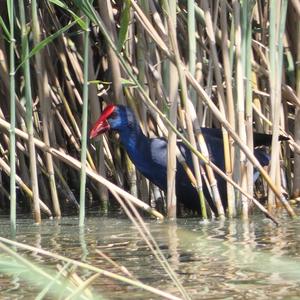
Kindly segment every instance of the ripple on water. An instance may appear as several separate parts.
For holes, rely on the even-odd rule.
[[[238,220],[201,223],[196,219],[180,219],[175,222],[165,222],[147,221],[147,225],[169,263],[175,271],[184,287],[193,299],[296,299],[300,297],[300,221],[282,218],[282,226],[277,227],[265,220],[260,215],[248,222]],[[78,218],[66,217],[59,221],[47,220],[40,226],[33,225],[31,219],[19,219],[16,237],[17,241],[43,248],[68,257],[84,261],[98,267],[120,273],[118,266],[111,264],[96,251],[101,251],[120,265],[124,266],[133,276],[148,284],[179,295],[168,277],[131,222],[124,218],[93,217],[88,218],[84,231],[78,231]],[[146,292],[101,276],[101,280],[96,280],[93,285],[93,292],[102,294],[109,299],[127,299],[161,299]],[[40,291],[33,286],[27,284],[21,277],[0,275],[0,299],[31,299]],[[38,265],[55,267],[58,261],[27,251],[18,251]],[[0,223],[0,236],[9,237],[9,220],[1,218]],[[91,276],[90,271],[77,271],[84,280]]]

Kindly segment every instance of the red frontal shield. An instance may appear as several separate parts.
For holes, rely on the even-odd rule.
[[[114,111],[116,106],[114,105],[108,105],[104,110],[97,121],[95,123],[92,128],[90,133],[90,137],[91,139],[109,130],[110,128],[110,126],[107,120],[109,117]]]

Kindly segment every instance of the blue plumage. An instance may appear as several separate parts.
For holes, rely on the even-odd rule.
[[[90,136],[92,138],[105,131],[112,129],[119,133],[121,143],[126,150],[130,158],[138,170],[142,174],[161,189],[167,191],[167,143],[165,139],[159,138],[149,138],[144,135],[134,116],[133,112],[128,107],[120,105],[109,105],[104,111],[92,129]],[[177,162],[176,185],[176,193],[178,201],[184,204],[185,207],[201,213],[199,201],[196,190],[192,185],[188,177],[181,164]],[[224,171],[224,157],[222,135],[219,129],[203,128],[202,131],[210,154],[210,158],[215,165]],[[223,178],[216,174],[218,186],[224,207],[226,207],[227,200],[226,197],[226,183]],[[190,150],[184,144],[179,142],[178,146],[188,165],[193,171],[193,168]],[[255,146],[260,145],[271,143],[271,136],[264,134],[254,135],[254,142]],[[264,149],[255,149],[255,155],[263,166],[268,165],[269,158]],[[205,197],[212,208],[215,212],[215,207],[212,199],[204,180],[203,186]],[[256,179],[259,174],[255,174]]]

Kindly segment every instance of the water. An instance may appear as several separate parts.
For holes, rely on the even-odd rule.
[[[148,220],[147,225],[183,285],[192,299],[300,299],[300,220],[291,220],[287,217],[282,217],[280,227],[276,227],[268,220],[259,215],[253,218],[252,222],[246,223],[239,220],[221,222],[217,220],[204,225],[196,219],[179,219],[177,223]],[[40,226],[33,225],[31,219],[19,219],[17,230],[16,241],[35,246],[115,272],[120,273],[117,267],[113,266],[99,255],[96,250],[100,250],[120,265],[124,266],[137,278],[145,283],[172,293],[181,297],[133,225],[125,218],[113,218],[89,216],[83,233],[78,231],[78,219],[74,217],[66,217],[59,221],[47,220]],[[101,276],[94,282],[92,291],[96,295],[102,295],[106,299],[162,299],[157,296]],[[32,299],[41,291],[23,280],[21,276],[0,275],[0,299]],[[41,266],[55,267],[57,263],[54,259],[26,251],[18,250],[27,258]],[[1,218],[0,223],[0,236],[10,237],[9,220]],[[78,270],[78,274],[85,280],[93,274],[91,272]]]

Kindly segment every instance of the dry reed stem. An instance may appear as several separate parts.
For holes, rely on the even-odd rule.
[[[159,219],[163,219],[163,216],[158,212],[147,204],[141,201],[127,192],[117,186],[109,181],[98,174],[93,170],[89,168],[86,169],[87,175],[98,182],[103,184],[109,189],[124,197],[128,200],[132,202],[139,207]],[[33,140],[36,146],[40,148],[41,150],[46,151],[53,155],[60,160],[71,166],[77,170],[81,170],[81,164],[78,160],[62,151],[56,149],[51,147],[48,147],[45,143],[35,137]],[[28,134],[16,128],[16,134],[23,139],[28,140]],[[0,126],[8,130],[9,128],[9,123],[1,119],[0,120]]]
[[[254,155],[242,141],[238,135],[234,131],[226,119],[225,119],[216,106],[211,100],[203,89],[195,79],[184,66],[186,75],[188,80],[193,86],[199,95],[202,99],[210,108],[214,115],[223,125],[236,142],[242,151],[260,172],[270,186],[270,187],[277,195],[280,200],[291,216],[295,216],[295,212],[288,203],[278,190],[275,185],[270,179],[266,171],[262,168],[257,160]],[[158,36],[153,27],[136,4],[132,2],[133,6],[137,13],[141,21],[147,31],[155,41],[160,48],[164,51],[171,61],[175,61],[173,57],[168,50],[164,50],[167,48],[161,38]],[[163,114],[160,113],[156,107],[149,102],[147,102],[153,110],[160,114],[160,117],[170,125],[168,121]],[[206,161],[202,156],[202,160],[207,164],[207,159]],[[227,176],[225,176],[227,181],[231,182]],[[220,170],[217,172],[223,176],[223,172],[219,172]],[[179,135],[185,140],[181,134],[177,133]],[[215,166],[213,170],[217,170]],[[244,196],[247,193],[243,193]],[[175,128],[172,129],[175,130]]]
[[[43,134],[43,138],[46,145],[50,146],[50,141],[49,128],[51,128],[49,125],[49,110],[51,106],[47,73],[45,69],[45,57],[43,49],[41,52],[37,52],[35,57],[36,63],[36,72],[39,76],[37,77],[38,89],[38,96],[40,100],[41,105],[42,119],[43,124],[42,128]],[[46,159],[46,163],[49,176],[49,183],[54,212],[54,216],[60,218],[61,214],[60,205],[57,192],[53,163],[52,157],[49,153],[45,153]],[[41,36],[37,12],[36,0],[32,2],[32,11],[33,33],[34,44],[37,45],[41,41],[40,34]]]

